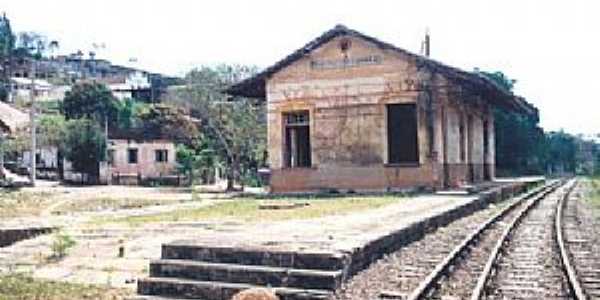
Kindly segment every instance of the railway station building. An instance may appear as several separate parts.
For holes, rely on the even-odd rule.
[[[310,192],[334,189],[340,191],[377,191],[421,187],[433,189],[450,188],[494,179],[495,173],[495,143],[493,111],[497,108],[523,114],[538,114],[537,109],[476,72],[467,72],[407,51],[344,26],[338,25],[258,74],[227,89],[229,95],[265,99],[267,107],[270,188],[272,193]]]

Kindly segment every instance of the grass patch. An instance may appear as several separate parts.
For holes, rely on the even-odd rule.
[[[588,202],[589,203],[596,208],[600,209],[600,177],[596,176],[598,177],[593,177],[589,179],[590,188],[589,192],[586,198]]]
[[[287,203],[307,203],[308,205],[291,209],[267,210],[259,209],[259,205],[265,201],[253,198],[240,198],[195,209],[185,209],[152,215],[117,218],[106,218],[97,220],[93,223],[126,223],[133,226],[145,223],[208,220],[217,220],[230,219],[243,222],[278,221],[294,219],[308,219],[334,215],[346,214],[352,212],[382,207],[400,201],[403,197],[395,196],[364,196],[360,197],[345,197],[324,199],[314,198],[282,198],[275,200],[267,200],[268,204],[280,201]]]
[[[185,202],[184,200],[154,199],[124,198],[120,198],[100,197],[99,198],[76,200],[67,201],[53,209],[53,214],[63,214],[69,212],[78,212],[97,211],[115,209],[135,209],[149,206],[175,204]]]
[[[7,300],[37,299],[52,300],[90,299],[106,300],[123,299],[133,293],[124,289],[118,289],[100,286],[89,285],[58,282],[36,279],[24,274],[10,274],[12,275],[0,276],[0,300]]]
[[[5,218],[31,216],[39,215],[52,201],[51,196],[55,193],[47,192],[30,192],[17,190],[3,189],[0,192],[0,219]]]

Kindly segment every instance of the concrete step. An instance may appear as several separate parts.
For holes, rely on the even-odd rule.
[[[295,269],[265,266],[228,264],[204,262],[185,260],[172,260],[165,259],[152,261],[150,265],[150,277],[164,277],[190,279],[204,281],[211,281],[237,283],[243,283],[275,287],[290,287],[306,289],[318,289],[335,290],[340,287],[342,280],[342,270],[326,271],[302,269]]]
[[[180,241],[162,245],[162,259],[173,259],[192,260],[216,263],[221,263],[247,265],[256,265],[300,269],[327,270],[333,271],[343,269],[350,260],[350,255],[346,254],[329,252],[307,252],[283,251],[268,249],[257,249],[237,247],[219,247],[196,245],[189,241]]]
[[[138,294],[156,296],[175,296],[179,298],[186,299],[219,300],[229,300],[237,293],[246,289],[259,287],[257,286],[248,284],[203,281],[158,277],[151,277],[138,280]],[[280,287],[271,289],[280,297],[280,300],[323,300],[328,299],[333,295],[332,291],[309,289],[299,289]]]

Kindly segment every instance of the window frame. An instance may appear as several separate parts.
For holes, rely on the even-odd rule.
[[[386,122],[385,126],[386,152],[386,162],[383,166],[390,167],[419,167],[421,164],[421,157],[419,141],[419,108],[417,104],[418,103],[410,102],[406,103],[402,102],[398,103],[385,103],[385,110]],[[415,159],[410,161],[392,161],[393,156],[397,156],[402,155],[397,153],[392,155],[392,149],[391,138],[392,134],[391,129],[391,122],[394,122],[390,112],[392,106],[410,106],[414,111],[414,134],[415,144],[414,142]]]
[[[115,165],[116,150],[114,149],[108,149],[107,152],[107,161],[108,165]]]
[[[139,149],[137,148],[128,148],[127,151],[127,160],[128,164],[138,164],[139,162]],[[135,153],[135,157],[134,162],[132,159],[132,153]]]
[[[168,163],[168,149],[155,149],[155,163]]]
[[[301,109],[290,111],[282,112],[282,159],[282,167],[288,169],[313,168],[311,134],[311,114],[309,109]],[[307,151],[305,159],[307,163],[306,165],[297,165],[292,165],[292,161],[291,146],[288,145],[288,134],[288,130],[293,130],[297,132],[299,128],[305,128],[307,137],[308,144],[306,145]]]

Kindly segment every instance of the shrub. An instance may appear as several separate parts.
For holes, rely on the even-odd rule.
[[[71,247],[75,246],[76,242],[72,239],[72,237],[66,234],[57,233],[54,238],[54,240],[51,247],[53,254],[53,258],[60,259],[66,256],[68,252],[68,251]]]

